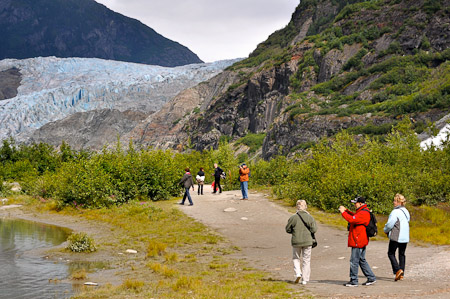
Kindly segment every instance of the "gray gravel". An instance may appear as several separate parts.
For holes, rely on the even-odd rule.
[[[311,282],[304,286],[299,284],[297,288],[304,288],[316,297],[333,298],[356,298],[360,297],[375,298],[450,298],[450,246],[438,246],[420,247],[410,243],[406,251],[406,268],[404,281],[395,282],[387,255],[388,241],[371,241],[368,247],[366,257],[377,278],[377,283],[371,286],[360,286],[356,288],[348,288],[341,285],[349,280],[349,264],[350,250],[347,246],[347,231],[335,229],[320,223],[317,235],[319,246],[313,249],[312,257]],[[291,213],[284,208],[270,201],[261,193],[251,191],[249,200],[239,200],[241,196],[240,191],[228,191],[221,194],[207,194],[200,196],[193,192],[194,206],[180,206],[180,209],[190,216],[211,227],[242,250],[234,256],[243,259],[251,266],[269,272],[272,279],[291,282],[294,277],[291,255],[290,236],[283,230]],[[366,282],[365,278],[360,271],[359,284]]]

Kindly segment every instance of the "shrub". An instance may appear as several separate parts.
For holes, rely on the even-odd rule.
[[[126,279],[122,285],[122,287],[126,289],[133,290],[136,292],[138,292],[145,286],[145,282],[136,280],[128,279],[127,280]]]
[[[328,211],[335,211],[337,207],[357,195],[364,195],[368,200],[369,206],[377,213],[388,214],[391,209],[392,198],[397,193],[403,193],[413,204],[431,204],[450,201],[450,159],[444,158],[449,149],[449,145],[441,150],[435,149],[422,152],[417,138],[408,118],[396,125],[386,139],[385,143],[370,138],[360,141],[345,132],[338,134],[331,142],[325,139],[311,148],[311,154],[310,158],[295,162],[282,157],[277,157],[284,163],[277,163],[285,175],[279,178],[273,188],[274,193],[281,198],[289,198],[294,205],[297,199],[304,199],[312,205]],[[261,162],[259,169],[275,169],[279,172],[278,168],[270,167],[267,162]],[[270,181],[266,176],[265,180]]]
[[[147,249],[147,257],[152,257],[156,256],[161,255],[165,252],[167,245],[168,244],[164,244],[153,240],[149,242]]]
[[[71,250],[73,252],[92,252],[96,251],[96,247],[92,238],[90,237],[85,233],[73,233],[68,237],[67,241],[69,242],[67,249]]]
[[[253,153],[254,152],[262,146],[266,134],[264,133],[256,134],[250,133],[236,141],[236,145],[244,144],[248,146],[250,148],[249,153]]]

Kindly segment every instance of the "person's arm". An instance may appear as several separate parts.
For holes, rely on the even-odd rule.
[[[183,185],[186,179],[186,175],[183,175],[183,176],[180,181],[179,184],[182,185]]]
[[[310,229],[311,233],[316,233],[317,231],[317,225],[315,220],[311,215],[312,222],[311,220]]]
[[[370,221],[370,216],[369,212],[365,211],[362,211],[358,213],[348,213],[351,212],[347,210],[343,212],[342,215],[350,224],[359,225],[367,223]]]
[[[395,210],[390,213],[390,214],[387,222],[384,227],[384,231],[386,234],[390,232],[393,228],[398,219],[397,214],[396,216]]]
[[[286,226],[285,229],[287,233],[292,234],[293,232],[293,217],[290,217]]]
[[[195,190],[194,186],[194,182],[191,174],[189,177],[189,178],[191,185],[192,189]]]

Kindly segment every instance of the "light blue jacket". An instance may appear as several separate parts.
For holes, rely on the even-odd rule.
[[[389,233],[389,239],[396,242],[401,243],[409,243],[409,227],[410,215],[408,210],[403,206],[396,206],[390,214],[387,223],[385,224],[384,231],[385,233]]]

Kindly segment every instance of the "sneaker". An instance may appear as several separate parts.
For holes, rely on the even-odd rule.
[[[294,284],[295,283],[299,283],[299,282],[301,278],[301,276],[300,276],[296,277]]]
[[[182,202],[178,203],[180,205],[184,205],[184,203],[180,203]]]
[[[401,276],[403,276],[404,273],[402,269],[400,269],[396,272],[395,277],[395,281],[398,281],[399,280]]]
[[[304,285],[306,285],[308,283],[305,281],[300,282]]]
[[[344,286],[349,287],[358,287],[358,284],[356,283],[354,283],[350,281],[350,282],[345,283]]]
[[[371,285],[377,282],[375,281],[377,280],[369,281],[371,280],[367,280],[366,282],[361,285],[367,286]]]
[[[189,204],[189,206],[193,206],[193,204]]]

